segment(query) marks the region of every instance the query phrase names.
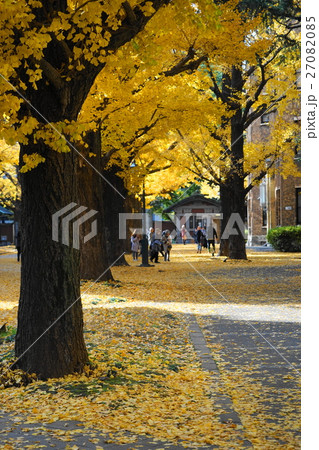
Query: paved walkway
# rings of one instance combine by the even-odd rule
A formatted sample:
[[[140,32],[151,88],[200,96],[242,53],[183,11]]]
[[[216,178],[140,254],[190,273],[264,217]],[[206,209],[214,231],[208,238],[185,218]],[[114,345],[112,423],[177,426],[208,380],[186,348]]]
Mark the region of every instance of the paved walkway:
[[[200,321],[204,326],[200,326],[194,317],[190,317],[190,327],[192,340],[196,351],[202,362],[202,369],[210,371],[213,384],[217,386],[215,402],[225,410],[221,417],[221,421],[229,421],[243,425],[240,413],[230,399],[230,389],[225,387],[220,376],[219,366],[223,367],[224,372],[234,372],[235,378],[237,373],[246,373],[247,384],[251,386],[252,396],[254,396],[254,383],[266,394],[258,399],[260,409],[274,425],[276,429],[286,418],[286,414],[293,412],[298,422],[300,411],[300,404],[294,394],[300,390],[300,322],[276,322],[243,320],[242,311],[237,321],[214,316],[207,316]],[[219,364],[211,357],[210,343],[215,347],[220,344]],[[275,443],[273,438],[269,444],[269,448],[278,448],[285,444],[290,448],[287,443],[278,438]],[[300,429],[290,432],[297,443],[300,438]],[[248,448],[254,446],[246,439],[245,444]],[[245,391],[249,398],[249,386]],[[243,426],[243,434],[245,434],[245,426]]]
[[[146,436],[142,436],[133,444],[122,444],[108,443],[108,436],[104,436],[93,430],[87,430],[79,431],[83,426],[82,422],[68,421],[61,421],[44,425],[40,423],[28,424],[23,424],[23,417],[5,413],[0,411],[0,446],[1,450],[15,450],[33,448],[43,448],[63,450],[71,449],[74,450],[94,450],[101,448],[108,450],[131,450],[135,449],[146,450],[157,450],[165,446],[165,450],[186,450],[181,446],[167,445],[167,442],[156,441]],[[70,442],[69,436],[66,440],[63,436],[65,430],[74,430],[73,438]],[[203,449],[208,450],[208,448],[203,447]]]
[[[220,375],[219,364],[213,359],[210,344],[220,343],[224,349],[222,354],[223,364],[230,371],[236,371],[240,367],[244,368],[250,366],[254,360],[254,369],[251,373],[251,379],[258,381],[266,389],[272,388],[271,406],[268,399],[265,403],[265,408],[271,409],[272,418],[274,422],[282,420],[281,396],[280,388],[287,390],[296,388],[300,366],[300,324],[294,321],[290,322],[247,321],[243,320],[242,311],[239,319],[228,319],[218,316],[205,316],[200,319],[205,325],[200,326],[194,314],[189,314],[189,329],[191,340],[204,370],[209,371],[214,391],[213,401],[223,411],[220,415],[221,423],[233,423],[241,426],[238,430],[238,444],[234,443],[233,448],[254,448],[252,443],[246,437],[247,431],[238,412]],[[166,442],[155,441],[151,438],[141,436],[136,443],[121,445],[107,442],[109,437],[96,433],[92,439],[93,430],[77,431],[82,428],[83,424],[75,422],[58,422],[46,425],[40,424],[23,425],[23,417],[5,414],[0,412],[0,442],[3,448],[26,448],[33,445],[42,448],[94,450],[99,447],[108,450],[124,450],[135,449],[150,450],[154,449],[180,450],[185,447],[172,445]],[[72,442],[63,441],[63,430],[74,430]],[[56,430],[60,430],[62,437],[57,437]],[[219,447],[200,447],[206,450]],[[256,365],[256,352],[260,357]],[[287,375],[292,375],[287,383]],[[278,446],[284,445],[278,441]]]

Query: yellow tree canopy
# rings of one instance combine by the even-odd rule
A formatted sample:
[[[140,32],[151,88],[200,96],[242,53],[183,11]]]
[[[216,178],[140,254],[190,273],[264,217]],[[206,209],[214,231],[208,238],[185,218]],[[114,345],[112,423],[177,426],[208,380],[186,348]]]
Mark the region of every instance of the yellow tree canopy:
[[[13,146],[9,146],[5,141],[1,140],[0,143],[0,204],[10,209],[14,209],[15,205],[15,202],[20,200],[21,196],[21,191],[18,179],[19,146],[17,144]]]
[[[123,48],[119,56],[121,63],[114,58],[114,66],[110,73],[106,68],[101,76],[95,92],[102,96],[103,114],[114,119],[104,135],[104,148],[112,152],[111,161],[122,167],[128,184],[134,191],[142,189],[143,179],[149,195],[164,194],[199,177],[211,185],[223,182],[231,163],[228,155],[231,150],[230,131],[230,122],[235,110],[242,109],[244,130],[266,111],[275,111],[276,119],[270,125],[271,132],[267,145],[244,142],[244,173],[253,175],[254,182],[259,182],[261,174],[268,170],[280,170],[284,176],[298,173],[294,160],[296,146],[294,142],[298,139],[299,125],[288,118],[298,115],[299,92],[296,86],[296,71],[299,67],[298,46],[286,50],[283,46],[284,38],[299,41],[298,31],[277,24],[270,30],[258,16],[252,19],[238,13],[236,1],[231,1],[217,8],[203,1],[201,7],[193,5],[181,27],[180,18],[173,14],[164,16],[168,25],[172,21],[168,35],[162,32],[155,33],[149,24],[133,43]],[[230,76],[233,66],[241,70],[242,86],[240,91],[231,92],[231,85],[223,80]],[[133,154],[138,160],[134,171],[127,170]],[[136,130],[146,130],[151,123],[155,126],[135,140]],[[197,71],[193,71],[193,64],[186,70],[187,65],[200,60]],[[192,52],[193,62],[189,64],[188,57]],[[158,14],[154,20],[159,22],[162,15]],[[273,164],[280,157],[281,165]]]
[[[101,126],[103,138],[103,151],[109,164],[116,164],[125,171],[134,157],[140,159],[139,186],[148,172],[147,181],[150,185],[150,192],[163,192],[200,175],[210,183],[220,182],[220,175],[228,166],[227,151],[230,146],[229,122],[233,114],[232,106],[235,102],[247,115],[247,122],[254,117],[250,112],[266,110],[270,106],[286,109],[288,101],[297,96],[293,81],[298,59],[290,55],[283,60],[279,36],[287,32],[284,26],[277,25],[270,29],[265,26],[260,17],[250,17],[237,11],[238,0],[231,0],[221,5],[216,5],[210,1],[187,2],[181,0],[171,2],[154,14],[159,2],[95,2],[68,2],[64,11],[57,14],[48,11],[47,26],[36,27],[36,18],[31,8],[43,6],[41,2],[8,2],[8,8],[0,12],[1,31],[4,44],[0,53],[3,77],[0,86],[2,112],[1,135],[10,143],[41,139],[56,151],[70,151],[66,138],[81,144],[83,133]],[[20,120],[18,114],[22,99],[5,80],[12,80],[21,93],[27,93],[30,88],[35,89],[42,80],[55,86],[68,86],[90,67],[103,66],[77,120],[54,123],[41,123],[29,114]],[[124,35],[123,24],[133,25],[139,14],[151,17],[142,32],[124,45],[117,47],[114,41]],[[223,96],[223,76],[230,75],[233,66],[241,68],[244,81],[243,90],[233,95]],[[246,171],[258,171],[266,159],[260,148],[246,145],[245,166]],[[63,53],[66,61],[57,74],[44,56],[44,50],[53,40]],[[39,154],[24,155],[24,172],[45,160]],[[27,76],[19,79],[19,71],[23,63]],[[23,29],[23,37],[17,40],[15,29]],[[288,100],[281,105],[275,100],[281,97]],[[126,170],[129,186],[132,175]],[[266,79],[267,89],[261,88]],[[282,137],[277,131],[277,141]],[[165,170],[157,176],[162,166]],[[284,142],[290,142],[287,135]]]
[[[9,145],[18,142],[25,144],[41,140],[57,152],[70,151],[69,146],[63,136],[76,142],[83,132],[83,128],[77,124],[78,105],[85,100],[92,82],[113,54],[117,50],[136,35],[168,0],[142,1],[138,0],[124,1],[74,1],[61,0],[53,4],[36,0],[5,0],[5,7],[0,9],[0,39],[2,44],[0,51],[1,78],[0,89],[1,105],[0,113],[3,118],[0,127],[0,135]],[[42,85],[51,86],[59,101],[59,111],[46,111],[41,98],[37,98],[37,108],[27,100],[31,97],[36,98],[35,93]],[[28,170],[45,160],[40,155],[32,154],[25,158],[24,171]],[[53,117],[69,118],[58,122]],[[50,44],[50,52],[46,51]]]

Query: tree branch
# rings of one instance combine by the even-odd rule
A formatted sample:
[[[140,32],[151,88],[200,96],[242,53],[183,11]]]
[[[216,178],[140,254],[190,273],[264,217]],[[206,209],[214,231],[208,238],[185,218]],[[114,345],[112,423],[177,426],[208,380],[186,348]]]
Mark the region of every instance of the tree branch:
[[[130,25],[135,26],[137,25],[137,19],[133,9],[132,8],[128,1],[124,1],[122,4],[122,6],[125,12],[127,17],[130,24]]]
[[[216,96],[216,97],[220,99],[225,103],[227,103],[227,99],[226,98],[223,94],[221,90],[219,88],[214,75],[208,62],[207,60],[206,64],[206,67],[208,71],[210,77],[213,83],[213,87],[211,87],[212,93],[213,91]]]
[[[165,71],[160,73],[159,75],[165,75],[166,77],[173,76],[186,71],[195,72],[193,71],[197,70],[201,63],[208,60],[206,55],[202,56],[201,55],[198,59],[194,59],[196,55],[196,50],[192,47],[190,47],[186,56],[180,61],[171,68]]]
[[[268,172],[271,167],[273,166],[277,159],[277,157],[275,157],[271,163],[268,166],[267,170],[263,170],[258,176],[254,177],[254,178],[249,185],[245,188],[244,192],[246,196],[255,185],[257,183],[263,179]]]
[[[43,58],[41,60],[37,61],[43,73],[46,77],[51,83],[58,92],[62,90],[65,86],[65,84],[62,78],[57,70],[47,61]]]

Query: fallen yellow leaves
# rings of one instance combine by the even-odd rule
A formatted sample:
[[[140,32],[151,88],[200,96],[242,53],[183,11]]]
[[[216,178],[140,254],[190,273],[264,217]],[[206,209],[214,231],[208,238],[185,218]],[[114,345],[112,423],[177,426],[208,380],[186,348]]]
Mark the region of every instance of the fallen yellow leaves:
[[[223,263],[219,258],[211,259],[209,254],[196,255],[195,245],[173,250],[171,262],[147,269],[136,267],[115,267],[113,271],[115,278],[120,280],[117,287],[103,282],[97,283],[86,292],[90,283],[82,283],[86,343],[93,366],[85,373],[47,381],[36,381],[25,387],[13,387],[0,391],[1,402],[9,410],[18,412],[27,417],[25,425],[39,422],[44,425],[63,420],[81,421],[85,429],[108,434],[108,440],[126,443],[133,442],[137,435],[146,434],[156,439],[182,444],[186,447],[193,448],[210,445],[218,445],[222,448],[244,448],[242,433],[253,442],[255,448],[275,448],[277,428],[267,422],[268,416],[261,411],[260,398],[263,394],[259,383],[249,384],[249,371],[241,369],[231,373],[218,356],[224,350],[218,342],[211,342],[210,347],[221,371],[224,383],[244,426],[220,422],[221,409],[213,401],[214,386],[208,373],[202,370],[189,336],[187,314],[194,313],[200,316],[219,314],[225,301],[184,261],[189,258],[200,273],[210,280],[236,308],[247,309],[271,303],[274,307],[298,309],[298,299],[290,294],[293,289],[298,290],[298,261],[295,255],[280,255],[250,256],[250,261]],[[4,276],[0,309],[0,325],[4,322],[15,328],[19,290],[19,267],[14,259],[6,258],[0,261]],[[272,271],[284,271],[288,263],[297,270],[290,278],[288,288],[285,278],[271,278]],[[66,442],[71,442],[76,430],[53,430],[54,434]],[[258,271],[265,267],[269,269],[270,283],[258,284]],[[12,356],[14,342],[6,342],[0,346],[0,354]],[[287,405],[286,415],[290,417],[297,417]],[[291,440],[288,432],[286,437],[289,447]],[[288,423],[296,429],[296,421]],[[76,449],[72,443],[65,448]],[[251,272],[244,272],[248,266]],[[205,327],[205,320],[200,324]]]

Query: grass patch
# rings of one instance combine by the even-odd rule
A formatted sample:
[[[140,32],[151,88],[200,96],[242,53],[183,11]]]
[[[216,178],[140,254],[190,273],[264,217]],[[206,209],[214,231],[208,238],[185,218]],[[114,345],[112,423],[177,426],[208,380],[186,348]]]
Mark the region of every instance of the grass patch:
[[[9,327],[5,327],[1,330],[0,331],[0,345],[7,342],[13,342],[15,338],[16,334],[16,328],[11,326],[7,326]]]

